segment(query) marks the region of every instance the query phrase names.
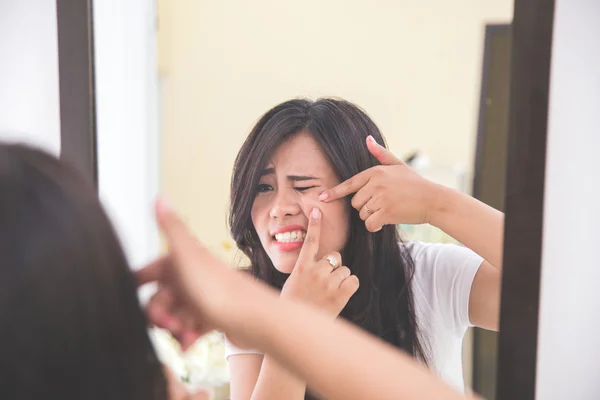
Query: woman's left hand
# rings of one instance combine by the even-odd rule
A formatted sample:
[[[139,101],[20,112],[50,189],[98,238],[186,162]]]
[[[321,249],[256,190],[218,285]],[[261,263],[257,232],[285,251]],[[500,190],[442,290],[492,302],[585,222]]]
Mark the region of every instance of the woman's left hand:
[[[328,202],[344,197],[350,194],[355,193],[351,201],[352,206],[359,211],[360,216],[365,222],[366,228],[372,232],[379,231],[385,224],[416,224],[429,223],[436,196],[438,185],[422,177],[369,136],[366,141],[368,149],[383,164],[365,170],[334,187],[324,192],[320,196],[321,201]]]

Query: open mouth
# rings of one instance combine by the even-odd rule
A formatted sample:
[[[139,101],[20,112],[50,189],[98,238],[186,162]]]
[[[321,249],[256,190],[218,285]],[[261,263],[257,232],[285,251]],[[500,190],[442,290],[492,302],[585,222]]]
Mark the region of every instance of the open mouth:
[[[290,231],[282,233],[274,234],[273,238],[276,242],[283,243],[303,243],[306,235],[306,232],[302,230],[293,230],[295,231]]]

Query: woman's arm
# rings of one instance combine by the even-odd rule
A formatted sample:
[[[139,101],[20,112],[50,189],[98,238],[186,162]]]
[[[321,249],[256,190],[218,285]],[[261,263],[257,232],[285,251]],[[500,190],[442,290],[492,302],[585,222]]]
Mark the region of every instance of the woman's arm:
[[[269,355],[264,356],[255,354],[240,354],[230,356],[229,361],[231,397],[232,400],[265,400],[272,399],[277,400],[281,399],[300,400],[304,400],[306,388],[306,383],[277,362]]]
[[[330,314],[302,302],[284,298],[270,288],[228,268],[193,238],[178,217],[162,203],[158,203],[157,214],[159,225],[167,237],[171,255],[136,273],[139,284],[160,280],[162,292],[170,296],[156,294],[155,299],[176,299],[176,301],[151,301],[148,305],[148,314],[153,323],[163,327],[167,319],[180,318],[187,322],[178,324],[176,335],[190,337],[190,330],[205,332],[211,329],[222,329],[235,344],[263,350],[292,372],[306,380],[317,393],[330,400],[387,399],[457,399],[464,398],[404,353],[344,321],[331,319]]]
[[[472,324],[479,327],[497,331],[499,327],[501,288],[501,270],[502,262],[504,214],[467,195],[440,185],[432,185],[431,190],[430,222],[485,259],[474,278],[471,288],[469,299],[469,318]]]
[[[223,330],[237,333],[239,339],[265,351],[296,374],[305,378],[312,388],[325,398],[350,400],[355,399],[457,399],[465,398],[437,379],[423,366],[419,365],[408,355],[340,319],[334,321],[327,315],[302,303],[280,298],[265,287],[248,287],[244,297],[253,299],[238,305],[238,315],[245,318],[231,318],[224,322]]]
[[[232,355],[228,357],[228,362],[230,381],[230,398],[233,400],[246,399],[250,399],[260,373],[260,369],[262,364],[263,356],[259,354],[241,354],[237,355]]]
[[[369,150],[382,164],[364,171],[321,194],[321,200],[327,202],[334,201],[353,193],[352,206],[358,210],[368,230],[376,232],[385,224],[418,224],[429,223],[439,228],[485,259],[474,278],[469,298],[469,319],[474,325],[497,331],[499,318],[504,214],[467,195],[427,180],[419,175],[385,148],[370,138],[366,144]]]
[[[432,184],[430,188],[429,201],[429,223],[437,227],[481,256],[495,268],[501,271],[502,265],[504,221],[504,214],[480,201],[472,197],[452,189],[438,185]]]
[[[321,194],[321,201],[330,202],[354,193],[351,205],[358,210],[368,230],[376,232],[385,224],[418,224],[429,223],[437,227],[477,253],[497,269],[501,269],[502,259],[504,214],[467,195],[435,183],[420,176],[388,150],[371,139],[366,140],[369,151],[380,161],[382,165],[367,169]]]
[[[275,400],[279,399],[304,400],[306,389],[306,383],[284,367],[269,355],[266,355],[263,360],[258,379],[250,400]]]

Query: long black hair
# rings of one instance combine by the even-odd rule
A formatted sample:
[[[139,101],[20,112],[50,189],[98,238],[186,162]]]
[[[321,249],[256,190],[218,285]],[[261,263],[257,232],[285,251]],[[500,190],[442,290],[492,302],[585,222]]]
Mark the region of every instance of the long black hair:
[[[251,219],[251,209],[256,195],[261,173],[275,150],[287,139],[301,132],[307,133],[315,139],[341,179],[345,180],[362,171],[379,164],[378,160],[370,154],[365,143],[367,136],[372,135],[378,143],[384,144],[384,139],[378,128],[365,112],[350,102],[334,99],[320,99],[316,101],[298,99],[285,102],[268,111],[258,122],[248,136],[236,158],[232,177],[229,222],[231,233],[238,247],[251,261],[250,270],[255,276],[280,290],[288,276],[276,270],[261,244]],[[342,311],[341,316],[368,331],[427,363],[425,346],[418,334],[411,282],[414,272],[414,262],[403,246],[399,246],[400,238],[395,226],[387,225],[377,233],[370,233],[366,228],[357,211],[352,209],[350,219],[350,235],[342,254],[344,262],[360,280],[360,287]]]
[[[138,300],[135,281],[117,237],[96,196],[95,189],[70,168],[44,152],[19,145],[0,144],[0,399],[28,399],[103,400],[110,399],[167,400],[167,382],[147,332],[147,323]]]

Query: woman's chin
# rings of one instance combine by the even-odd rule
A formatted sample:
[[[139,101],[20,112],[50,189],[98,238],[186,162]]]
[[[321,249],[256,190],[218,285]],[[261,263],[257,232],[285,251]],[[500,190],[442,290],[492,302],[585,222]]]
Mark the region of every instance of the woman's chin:
[[[275,269],[280,272],[286,274],[291,274],[294,268],[295,264],[281,263],[277,263],[279,264],[274,264]]]
[[[282,273],[287,274],[291,274],[295,266],[299,256],[300,251],[281,251],[277,248],[278,249],[269,249],[273,251],[267,252],[267,253],[276,270]]]
[[[274,264],[275,269],[282,273],[287,274],[291,274],[294,268],[297,261],[297,255],[293,256],[290,254],[283,255],[279,254],[274,260],[272,257],[273,266]]]

